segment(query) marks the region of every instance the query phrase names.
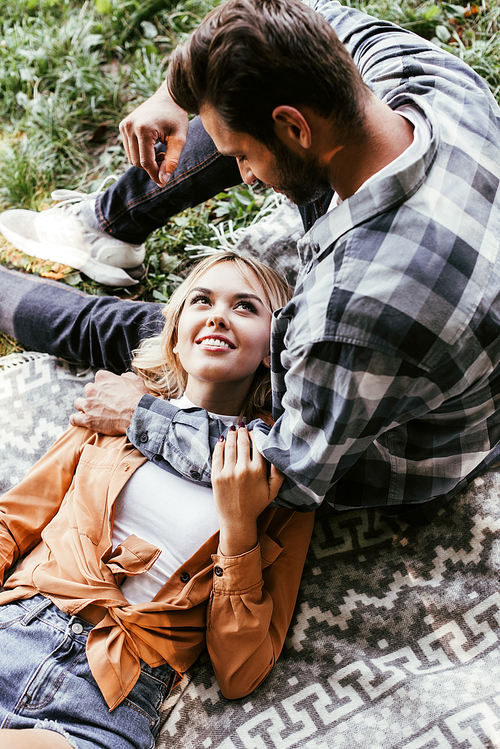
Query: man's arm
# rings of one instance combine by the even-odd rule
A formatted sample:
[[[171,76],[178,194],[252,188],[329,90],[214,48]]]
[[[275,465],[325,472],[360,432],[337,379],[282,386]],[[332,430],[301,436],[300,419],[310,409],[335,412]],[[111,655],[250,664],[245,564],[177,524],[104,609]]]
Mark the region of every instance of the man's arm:
[[[280,416],[271,430],[257,422],[254,429],[254,442],[263,456],[286,475],[275,504],[292,508],[313,509],[322,502],[326,494],[357,462],[383,433],[436,408],[444,399],[444,395],[423,370],[399,357],[364,347],[331,341],[324,341],[294,348],[293,354],[288,351],[281,355],[286,370]]]

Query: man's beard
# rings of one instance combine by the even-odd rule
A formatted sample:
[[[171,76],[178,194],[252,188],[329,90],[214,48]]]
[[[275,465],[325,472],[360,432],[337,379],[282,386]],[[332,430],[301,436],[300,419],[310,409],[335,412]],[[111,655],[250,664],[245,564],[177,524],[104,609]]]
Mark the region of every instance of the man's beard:
[[[289,200],[298,205],[305,205],[324,196],[331,188],[326,167],[316,159],[306,159],[296,154],[285,146],[280,140],[276,139],[271,148],[272,152],[276,159],[276,170],[275,189],[284,194]]]

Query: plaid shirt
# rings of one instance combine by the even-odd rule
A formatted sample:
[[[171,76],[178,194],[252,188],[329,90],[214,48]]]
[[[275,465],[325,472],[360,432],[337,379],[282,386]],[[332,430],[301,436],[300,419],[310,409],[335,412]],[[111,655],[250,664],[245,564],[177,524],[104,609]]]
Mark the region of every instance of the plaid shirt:
[[[419,109],[431,125],[432,139],[425,155],[397,174],[371,183],[319,219],[299,243],[301,269],[293,299],[275,316],[272,335],[272,367],[275,425],[270,429],[260,422],[253,430],[259,451],[287,475],[276,504],[311,509],[326,499],[337,507],[405,505],[451,496],[497,458],[500,435],[500,193],[500,112],[487,86],[466,64],[409,32],[328,0],[309,3],[325,16],[350,51],[367,85],[393,109],[407,103]],[[221,427],[201,410],[179,413],[167,403],[143,397],[128,435],[144,454],[160,463],[168,462],[185,475],[210,481],[209,447],[217,439]]]

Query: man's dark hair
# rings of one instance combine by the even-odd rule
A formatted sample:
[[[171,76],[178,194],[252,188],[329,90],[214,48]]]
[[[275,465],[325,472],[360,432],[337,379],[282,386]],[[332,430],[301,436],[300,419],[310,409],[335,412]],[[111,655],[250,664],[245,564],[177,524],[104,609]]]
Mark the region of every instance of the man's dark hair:
[[[172,52],[167,78],[167,84],[174,99],[181,108],[196,115],[204,104],[212,105],[231,130],[250,134],[271,149],[276,140],[272,111],[279,105],[309,105],[317,114],[331,119],[341,137],[353,132],[362,122],[367,89],[350,55],[326,20],[299,0],[228,0],[210,12],[185,43]]]

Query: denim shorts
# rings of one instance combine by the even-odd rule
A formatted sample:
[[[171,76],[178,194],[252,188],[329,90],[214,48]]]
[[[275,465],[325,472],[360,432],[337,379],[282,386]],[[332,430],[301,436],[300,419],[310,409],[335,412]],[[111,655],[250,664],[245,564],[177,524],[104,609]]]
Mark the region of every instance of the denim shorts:
[[[61,733],[75,749],[153,749],[159,728],[161,705],[168,695],[176,673],[168,665],[152,668],[141,662],[141,676],[125,700],[111,713],[90,671],[85,652],[87,637],[93,626],[81,618],[63,613],[45,597],[37,595],[32,598],[0,606],[0,729],[46,728]]]

